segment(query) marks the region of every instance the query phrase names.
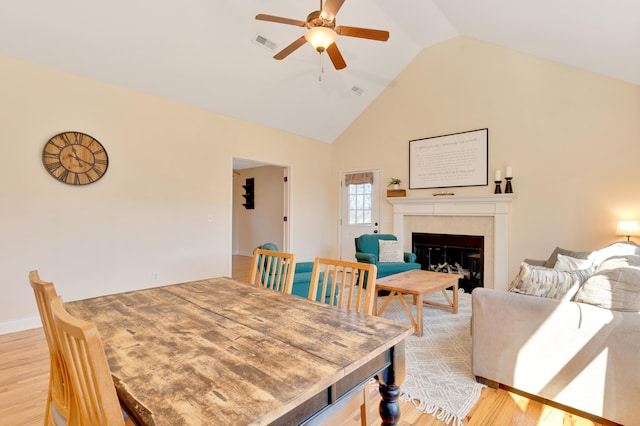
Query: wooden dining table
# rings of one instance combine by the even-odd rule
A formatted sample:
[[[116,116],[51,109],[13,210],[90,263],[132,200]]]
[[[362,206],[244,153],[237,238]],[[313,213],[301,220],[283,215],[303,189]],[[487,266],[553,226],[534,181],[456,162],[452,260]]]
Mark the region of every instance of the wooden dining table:
[[[410,325],[312,302],[300,297],[279,293],[230,278],[214,278],[122,293],[65,303],[66,309],[73,315],[95,323],[100,333],[119,397],[138,423],[144,425],[291,425],[311,422],[335,408],[341,397],[376,376],[380,384],[382,424],[396,424],[399,418],[398,388],[405,376],[404,339],[414,331]]]

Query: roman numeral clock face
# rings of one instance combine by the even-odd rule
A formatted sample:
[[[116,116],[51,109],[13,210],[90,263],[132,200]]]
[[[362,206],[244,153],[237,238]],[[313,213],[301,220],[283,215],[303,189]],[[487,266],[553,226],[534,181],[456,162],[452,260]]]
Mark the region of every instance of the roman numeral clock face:
[[[45,145],[42,156],[44,165],[49,174],[61,182],[72,185],[86,185],[97,181],[104,175],[108,167],[108,156],[103,146],[94,138],[86,134],[78,132],[63,132],[51,138]]]

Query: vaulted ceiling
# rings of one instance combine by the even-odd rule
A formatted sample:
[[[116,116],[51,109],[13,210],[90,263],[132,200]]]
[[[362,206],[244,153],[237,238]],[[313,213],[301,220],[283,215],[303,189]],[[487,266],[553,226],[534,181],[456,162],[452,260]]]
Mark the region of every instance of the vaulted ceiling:
[[[304,21],[307,15],[321,6],[318,0],[94,0],[11,0],[3,2],[0,12],[0,53],[217,112],[329,143],[333,142],[420,51],[450,38],[464,36],[488,42],[640,85],[640,1],[633,0],[346,0],[336,17],[336,24],[387,30],[391,33],[388,42],[382,42],[339,36],[337,43],[347,64],[346,69],[336,72],[326,54],[319,55],[307,43],[281,62],[271,57],[305,32],[301,27],[254,20],[258,13],[276,15]],[[272,50],[255,41],[260,36],[277,46]]]

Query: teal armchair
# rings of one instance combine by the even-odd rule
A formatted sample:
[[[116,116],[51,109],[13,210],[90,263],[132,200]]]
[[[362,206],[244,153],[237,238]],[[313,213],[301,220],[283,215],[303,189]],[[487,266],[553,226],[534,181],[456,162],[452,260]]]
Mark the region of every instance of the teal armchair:
[[[380,278],[398,273],[416,269],[421,269],[421,265],[416,262],[416,255],[409,252],[403,252],[404,262],[379,262],[379,240],[388,240],[397,241],[397,237],[391,234],[364,234],[355,238],[355,244],[356,250],[355,257],[358,262],[374,264],[377,266],[377,278]]]
[[[311,262],[296,262],[291,295],[292,294],[304,298],[308,298],[311,283],[311,279],[314,262],[310,261]],[[257,248],[266,250],[279,251],[277,245],[273,243],[266,243],[257,247]],[[331,295],[329,287],[325,296],[326,303],[330,303]],[[319,293],[321,290],[319,287]],[[315,300],[318,300],[317,296]]]

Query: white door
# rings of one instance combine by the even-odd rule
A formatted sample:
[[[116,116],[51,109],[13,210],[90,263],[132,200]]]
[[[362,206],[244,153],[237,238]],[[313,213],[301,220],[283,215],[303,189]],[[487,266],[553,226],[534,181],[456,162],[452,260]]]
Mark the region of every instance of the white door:
[[[361,171],[341,172],[340,232],[340,256],[341,260],[355,261],[355,238],[363,234],[380,233],[380,227],[380,174],[380,170],[365,170]]]

